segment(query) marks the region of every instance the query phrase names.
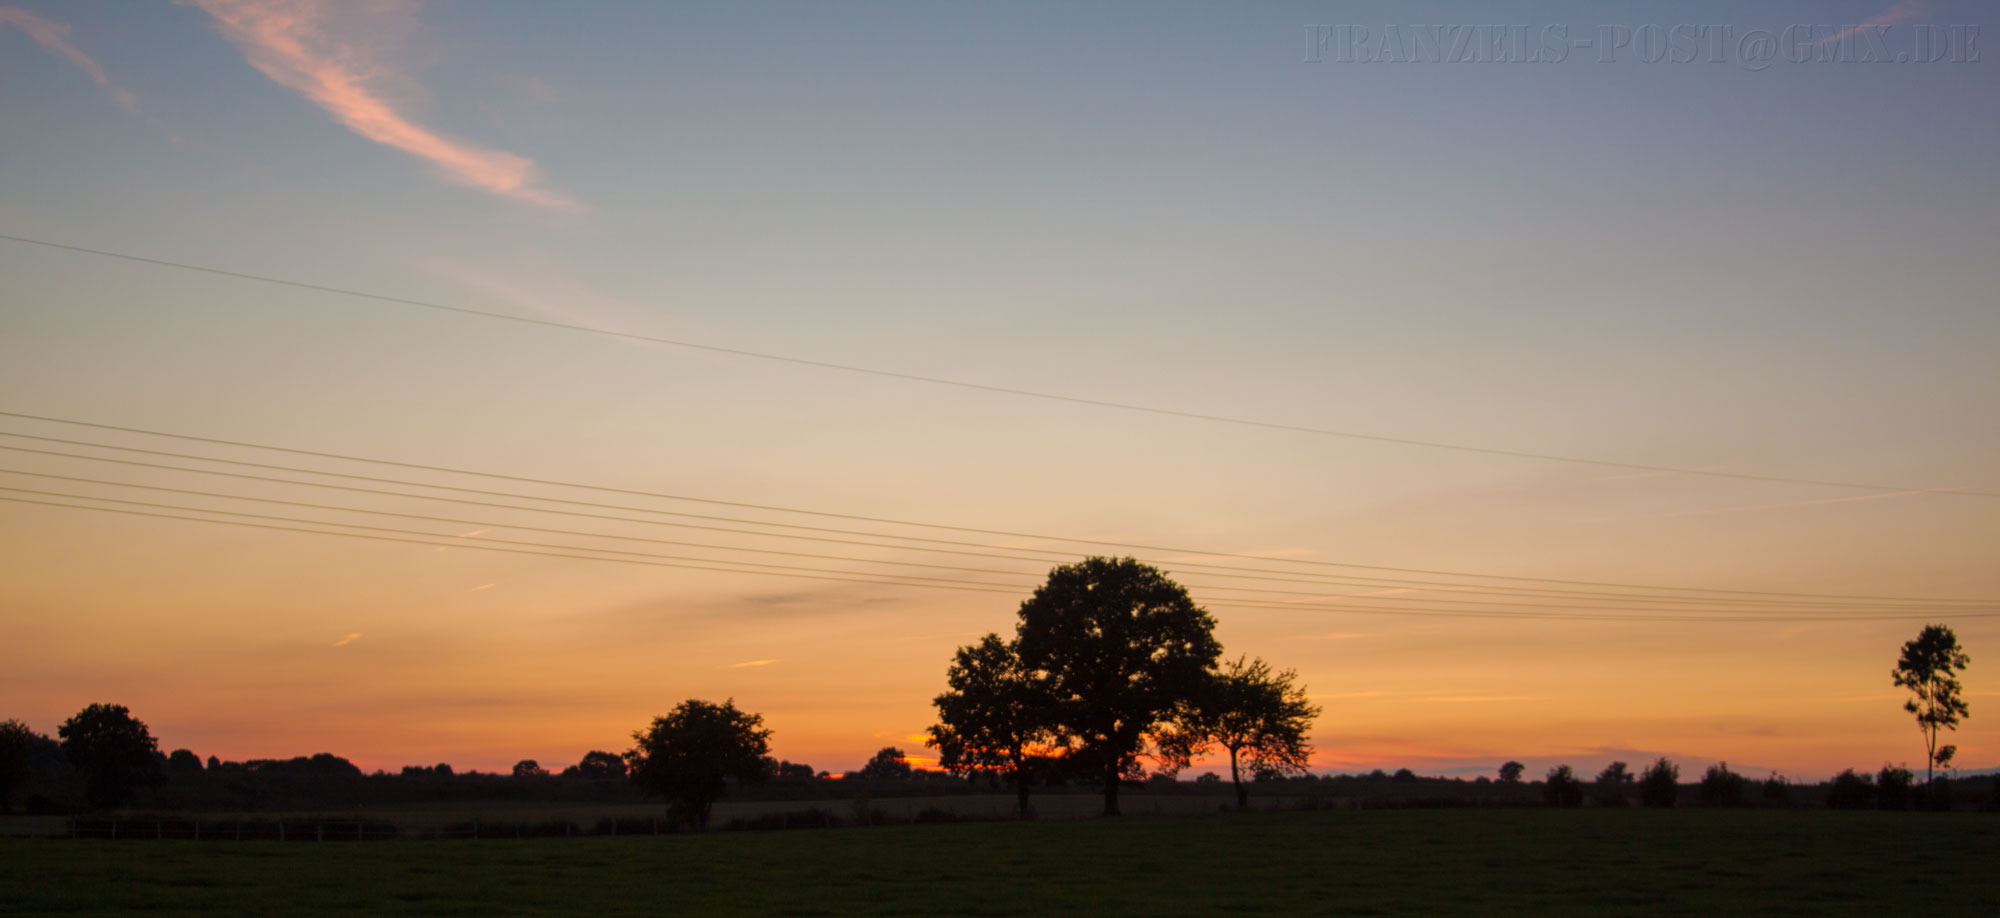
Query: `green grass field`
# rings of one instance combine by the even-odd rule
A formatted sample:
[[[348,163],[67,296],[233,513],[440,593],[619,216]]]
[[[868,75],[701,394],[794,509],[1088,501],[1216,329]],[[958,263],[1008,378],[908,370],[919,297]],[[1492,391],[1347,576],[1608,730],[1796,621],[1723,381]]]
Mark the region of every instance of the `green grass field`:
[[[1395,914],[1780,915],[1985,914],[2000,893],[1990,859],[2000,839],[2000,820],[1989,814],[1685,810],[1671,811],[1445,810],[1275,813],[958,824],[663,837],[317,844],[3,840],[0,849],[0,914],[327,914],[1050,915]]]

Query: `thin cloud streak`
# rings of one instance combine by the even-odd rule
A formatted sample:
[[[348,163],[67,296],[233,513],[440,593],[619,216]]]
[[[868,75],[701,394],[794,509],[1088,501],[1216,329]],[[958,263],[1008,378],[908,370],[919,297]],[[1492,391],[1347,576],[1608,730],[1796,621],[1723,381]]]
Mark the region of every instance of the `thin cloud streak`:
[[[774,659],[764,659],[762,660],[754,660],[731,664],[726,668],[741,668],[760,667],[774,664],[781,661]]]
[[[0,6],[0,23],[11,24],[21,29],[46,50],[69,60],[84,69],[96,83],[110,94],[119,107],[130,113],[138,114],[136,98],[132,93],[114,84],[97,62],[67,41],[70,25],[52,21],[21,8],[10,6]]]
[[[1925,0],[1902,0],[1880,14],[1865,22],[1821,39],[1814,43],[1814,48],[1840,41],[1858,32],[1873,28],[1883,28],[1908,21],[1922,15],[1926,10]]]
[[[367,49],[331,35],[319,0],[181,0],[214,16],[223,35],[237,45],[249,63],[274,81],[303,95],[326,110],[338,122],[363,137],[431,162],[450,181],[494,194],[557,209],[576,210],[582,207],[569,196],[542,186],[536,162],[526,157],[453,139],[410,121],[371,86],[392,75]]]
[[[359,633],[350,633],[332,645],[335,647],[343,647],[363,636]]]

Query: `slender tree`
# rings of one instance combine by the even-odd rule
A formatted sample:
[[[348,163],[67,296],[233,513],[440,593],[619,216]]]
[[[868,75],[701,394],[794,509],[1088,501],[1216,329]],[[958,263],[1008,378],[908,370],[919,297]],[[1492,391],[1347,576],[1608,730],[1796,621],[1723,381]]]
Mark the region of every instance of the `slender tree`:
[[[1322,709],[1310,703],[1293,670],[1274,672],[1263,659],[1247,660],[1240,657],[1216,672],[1198,699],[1186,709],[1177,725],[1162,735],[1158,744],[1170,770],[1179,771],[1211,744],[1227,751],[1239,810],[1248,808],[1248,788],[1243,779],[1246,765],[1253,776],[1302,774],[1308,770],[1312,748],[1306,736]]]
[[[1204,690],[1220,652],[1211,615],[1194,604],[1184,589],[1156,569],[1131,559],[1094,558],[1052,569],[1047,581],[1019,608],[1018,651],[1023,665],[1047,684],[1051,698],[1051,724],[1065,746],[1064,765],[1103,784],[1104,815],[1118,815],[1120,783],[1144,776],[1140,761],[1152,739],[1169,729],[1169,719]]]
[[[979,643],[959,648],[947,674],[947,691],[934,699],[940,721],[929,729],[926,744],[938,750],[940,767],[953,774],[964,775],[979,771],[999,771],[1015,788],[1020,818],[1030,818],[1029,788],[1048,773],[1051,756],[1056,748],[1048,684],[1022,665],[1014,642],[1003,642],[997,634],[987,634]]]
[[[1644,771],[1639,782],[1641,801],[1647,807],[1671,808],[1675,805],[1679,793],[1678,766],[1661,756],[1655,763]]]
[[[633,733],[637,746],[624,754],[632,781],[643,788],[674,800],[678,812],[698,830],[706,829],[714,802],[726,794],[728,778],[747,783],[761,782],[767,775],[764,763],[771,731],[762,727],[762,716],[738,711],[731,699],[720,705],[692,699],[683,702],[669,714],[655,719],[647,730]]]
[[[1898,664],[1892,675],[1894,685],[1909,689],[1915,696],[1903,705],[1916,719],[1926,745],[1926,785],[1931,784],[1935,767],[1948,765],[1956,753],[1955,745],[1939,745],[1940,730],[1955,730],[1961,718],[1969,714],[1969,707],[1960,697],[1961,686],[1956,674],[1968,666],[1970,658],[1961,648],[1953,631],[1944,625],[1928,625],[1917,638],[1904,644]]]

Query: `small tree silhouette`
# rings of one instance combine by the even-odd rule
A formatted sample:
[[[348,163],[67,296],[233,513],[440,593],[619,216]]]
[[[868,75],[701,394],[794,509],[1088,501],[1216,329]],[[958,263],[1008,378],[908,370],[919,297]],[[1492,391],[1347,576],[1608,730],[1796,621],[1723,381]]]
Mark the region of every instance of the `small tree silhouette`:
[[[1850,767],[1834,778],[1826,796],[1827,807],[1838,809],[1866,809],[1873,805],[1876,790],[1871,776],[1858,773]]]
[[[1626,763],[1619,761],[1613,761],[1595,778],[1597,805],[1609,807],[1623,807],[1629,805],[1628,794],[1635,780]]]
[[[904,752],[899,748],[891,746],[880,749],[857,773],[861,778],[884,780],[901,780],[911,778],[915,769],[906,761]]]
[[[623,759],[614,753],[598,750],[592,750],[584,755],[575,767],[578,777],[597,779],[620,778],[626,775],[627,767]]]
[[[1500,781],[1511,784],[1520,782],[1525,769],[1524,765],[1517,761],[1510,761],[1500,766],[1498,773]]]
[[[1738,806],[1744,803],[1745,778],[1729,770],[1726,762],[1717,762],[1705,771],[1698,790],[1702,803],[1711,806]]]
[[[1955,731],[1961,717],[1969,714],[1969,707],[1960,697],[1961,685],[1955,675],[1969,664],[1969,657],[1960,647],[1952,630],[1944,625],[1931,625],[1924,628],[1918,637],[1904,644],[1898,664],[1892,675],[1894,685],[1910,689],[1915,697],[1905,703],[1905,710],[1915,715],[1926,746],[1926,784],[1933,780],[1935,767],[1948,766],[1957,751],[1954,745],[1939,745],[1940,729]]]
[[[1549,805],[1564,808],[1581,807],[1583,797],[1582,784],[1575,776],[1570,765],[1563,764],[1547,772],[1544,787],[1544,795]]]
[[[518,762],[513,766],[511,774],[516,778],[539,777],[545,776],[549,773],[540,766],[537,760],[527,759]]]
[[[1245,769],[1260,781],[1307,772],[1312,748],[1306,737],[1321,709],[1311,704],[1294,671],[1274,672],[1266,661],[1241,657],[1224,665],[1195,699],[1183,707],[1174,726],[1160,734],[1158,744],[1168,775],[1179,771],[1211,744],[1226,750],[1239,809],[1248,810],[1248,789],[1243,780]]]
[[[1679,791],[1677,766],[1662,756],[1642,774],[1639,784],[1641,801],[1645,806],[1662,808],[1673,807],[1677,800]]]
[[[1876,794],[1879,807],[1885,810],[1905,810],[1910,808],[1912,801],[1911,789],[1914,782],[1914,773],[1908,768],[1885,764],[1877,774],[1875,785]]]
[[[767,755],[770,730],[762,728],[762,717],[737,710],[732,699],[720,705],[692,699],[683,702],[666,716],[655,718],[649,729],[634,734],[637,745],[625,755],[632,781],[644,789],[673,799],[676,808],[698,831],[707,827],[713,803],[725,794],[729,778],[748,783],[761,782],[767,775],[762,759]]]
[[[162,784],[161,759],[157,744],[144,723],[132,717],[126,706],[111,704],[91,704],[61,725],[58,731],[65,754],[86,779],[86,797],[95,808],[111,808],[131,800],[136,789]]]

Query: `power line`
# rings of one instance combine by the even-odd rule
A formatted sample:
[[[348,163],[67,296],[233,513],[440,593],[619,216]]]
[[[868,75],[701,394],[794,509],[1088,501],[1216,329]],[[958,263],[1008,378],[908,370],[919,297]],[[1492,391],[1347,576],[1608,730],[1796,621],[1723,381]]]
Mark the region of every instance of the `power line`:
[[[892,565],[967,573],[1017,577],[1031,575],[1026,572],[886,559],[863,558],[664,539],[382,510],[78,477],[14,469],[0,469],[0,473],[37,477],[70,482],[349,513],[482,527],[480,533],[493,529],[506,529],[596,539],[619,540],[730,552],[743,552],[867,564]],[[1486,599],[1425,598],[1423,602],[1505,609],[1583,610],[1669,611],[1644,606],[1635,610],[1629,605],[1587,597],[1544,597],[1541,604],[1504,603]],[[1412,605],[1402,598],[1347,594],[1327,594],[1324,590],[1338,585],[1321,583],[1322,591],[1309,591],[1189,582],[1184,585],[1191,589],[1285,595],[1364,603],[1377,602],[1400,608]],[[127,501],[95,496],[0,486],[0,490],[50,497],[132,503],[136,505],[193,512],[231,513],[227,511]],[[1847,603],[1802,604],[1811,609],[1860,608]],[[1741,611],[1742,602],[1705,610],[1712,612]],[[1665,601],[1674,605],[1718,605],[1709,601]],[[575,550],[600,550],[575,546],[563,546]],[[716,558],[717,563],[745,563]],[[476,533],[452,538],[472,538]],[[350,525],[325,521],[327,525]]]
[[[163,267],[464,315],[704,351],[740,357],[999,394],[1186,419],[1355,440],[1495,456],[1651,472],[1881,492],[1921,492],[1980,497],[2000,497],[2000,492],[1957,488],[1921,488],[1702,469],[1540,453],[1362,433],[1121,402],[850,365],[509,314],[160,259],[0,233],[2,240]]]
[[[1983,601],[1914,597],[1743,590],[1667,586],[1599,581],[1486,574],[1260,556],[900,520],[566,482],[301,449],[0,411],[0,416],[290,454],[582,490],[875,523],[1174,554],[1184,554],[1316,567],[1372,570],[1421,575],[1687,593],[1879,602],[1961,603]],[[171,452],[0,431],[0,435],[243,466],[276,469],[301,473],[408,485],[484,495],[512,497],[608,509],[636,509],[624,506],[443,485],[417,484],[381,478]],[[855,531],[645,509],[641,512],[750,523],[758,525],[851,534]],[[880,533],[866,533],[878,537],[961,545],[977,544]],[[131,461],[53,453],[57,455],[142,465]],[[23,452],[47,452],[17,447],[0,447]]]
[[[1983,600],[1927,600],[1903,602],[1827,600],[1796,600],[1635,594],[1541,588],[1520,588],[1377,578],[1341,577],[1308,572],[1306,577],[1279,577],[1258,569],[1244,569],[1215,565],[1186,564],[1167,560],[1148,560],[1157,566],[1199,574],[1237,579],[1308,584],[1324,588],[1361,586],[1372,588],[1387,584],[1405,590],[1486,594],[1560,602],[1584,600],[1611,600],[1677,606],[1708,606],[1731,607],[1752,606],[1871,609],[1919,604],[1942,610],[1987,602]],[[896,550],[945,551],[938,549],[812,536],[806,536],[670,522],[422,494],[187,467],[169,464],[1,445],[0,449],[31,454],[178,472],[357,493],[650,525],[659,525],[750,535],[833,542]],[[647,513],[674,514],[664,511],[456,487],[240,461],[195,456],[188,454],[164,453],[178,458],[277,469],[301,474],[322,475],[423,488],[433,488],[531,500],[555,501]],[[15,470],[20,474],[74,481],[245,500],[295,504],[356,513],[383,513],[354,507],[338,507],[184,489],[152,486]],[[1046,563],[1041,559],[968,551],[952,553],[1006,560]],[[155,454],[161,451],[57,440],[82,445]],[[479,521],[425,517],[429,519],[459,523],[533,529]],[[53,440],[8,432],[0,432],[0,436]],[[743,520],[754,525],[783,526],[792,525]],[[1226,589],[1265,591],[1241,587],[1220,587]],[[550,530],[586,535],[598,535],[565,530]],[[1431,599],[1435,602],[1459,602],[1451,599]],[[820,531],[850,531],[810,527]],[[702,543],[675,542],[671,544],[693,545]],[[707,546],[725,550],[735,550],[724,546]],[[413,516],[406,514],[384,513],[388,515]],[[1062,561],[1073,557],[1062,554]],[[1295,593],[1299,591],[1268,591]]]
[[[420,531],[157,504],[77,495],[55,495],[69,498],[299,524],[365,530],[356,532],[170,514],[151,511],[72,504],[0,495],[0,500],[37,505],[321,535],[333,535],[381,541],[617,563],[894,586],[906,586],[1018,595],[1018,591],[986,582],[913,577],[901,581],[835,576],[854,572],[704,559],[688,559],[763,569],[753,571],[653,559],[669,556],[493,539],[470,539]],[[1568,613],[1549,611],[1462,610],[1421,607],[1374,608],[1339,605],[1238,600],[1223,600],[1213,605],[1274,611],[1306,611],[1403,615],[1431,617],[1649,622],[1858,622],[1921,619],[1926,614],[1817,616]],[[1956,613],[1961,618],[2000,617],[2000,612],[1968,611]],[[8,491],[38,493],[27,489],[0,488]],[[630,557],[604,557],[604,553]],[[603,554],[574,554],[579,551]]]

